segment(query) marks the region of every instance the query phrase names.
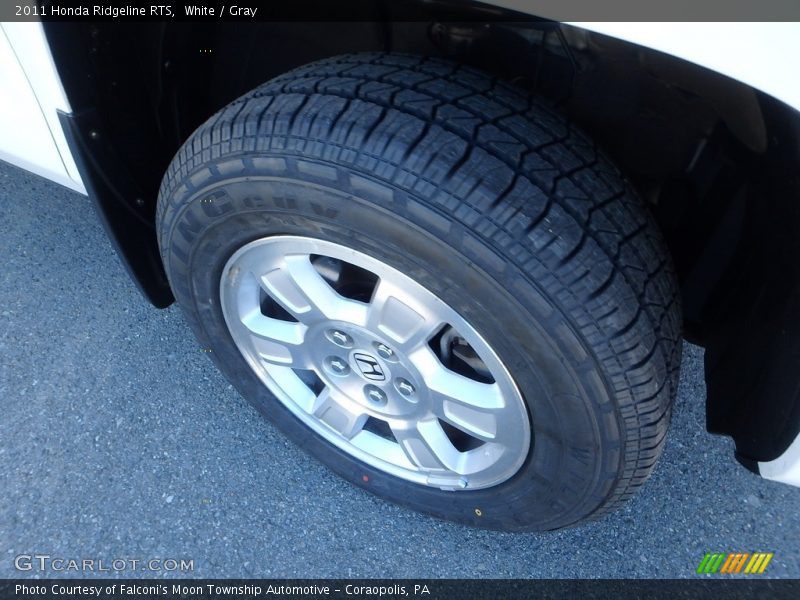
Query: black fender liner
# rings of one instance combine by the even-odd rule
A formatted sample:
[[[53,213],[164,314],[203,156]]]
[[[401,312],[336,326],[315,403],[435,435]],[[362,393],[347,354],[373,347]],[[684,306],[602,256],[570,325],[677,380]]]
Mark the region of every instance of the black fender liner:
[[[707,428],[710,432],[732,436],[736,445],[736,458],[746,467],[757,472],[757,462],[773,461],[788,448],[800,432],[800,114],[771,98],[761,96],[771,135],[770,148],[756,167],[757,174],[749,190],[743,231],[732,266],[715,293],[717,297],[706,314],[702,344],[706,347],[705,368],[707,387]]]
[[[119,160],[113,146],[104,138],[94,111],[84,111],[77,114],[59,113],[60,122],[87,192],[122,262],[146,299],[160,309],[170,305],[174,300],[159,254],[153,220],[145,211],[145,204],[135,185],[119,167]]]

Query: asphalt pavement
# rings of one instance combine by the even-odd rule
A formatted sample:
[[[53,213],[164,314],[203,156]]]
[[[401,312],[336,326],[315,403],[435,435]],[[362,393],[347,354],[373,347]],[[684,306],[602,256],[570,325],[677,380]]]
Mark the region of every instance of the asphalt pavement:
[[[73,571],[38,570],[35,558],[30,571],[17,571],[15,561],[25,568],[28,555],[49,555],[51,559],[136,560],[162,570],[120,572],[129,576],[270,577],[470,577],[692,577],[705,552],[775,552],[765,575],[800,578],[800,490],[755,477],[734,462],[732,441],[705,433],[702,349],[686,344],[679,394],[665,452],[649,483],[622,509],[596,523],[549,534],[509,534],[483,531],[438,521],[373,497],[341,480],[291,444],[238,395],[200,350],[176,306],[161,311],[149,306],[130,281],[87,198],[0,161],[0,577],[80,575]],[[171,560],[193,560],[191,572],[165,571]]]

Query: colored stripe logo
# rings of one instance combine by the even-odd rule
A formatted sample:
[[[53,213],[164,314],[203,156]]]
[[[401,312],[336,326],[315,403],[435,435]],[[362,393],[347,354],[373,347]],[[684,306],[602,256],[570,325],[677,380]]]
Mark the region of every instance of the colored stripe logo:
[[[721,574],[760,574],[764,572],[767,566],[775,553],[706,553],[697,568],[695,573],[702,574],[715,574],[719,572]]]

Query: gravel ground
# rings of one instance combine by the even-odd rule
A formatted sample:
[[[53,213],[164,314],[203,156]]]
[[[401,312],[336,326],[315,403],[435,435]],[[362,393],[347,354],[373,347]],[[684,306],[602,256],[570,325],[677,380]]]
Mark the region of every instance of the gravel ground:
[[[231,388],[196,344],[176,307],[158,312],[141,297],[122,266],[86,198],[0,162],[0,566],[0,578],[24,575],[13,568],[16,555],[40,553],[62,558],[193,559],[195,577],[691,577],[704,552],[774,551],[768,576],[800,577],[800,490],[761,480],[734,463],[732,441],[704,432],[702,349],[686,344],[680,391],[666,450],[650,482],[622,510],[591,525],[550,534],[508,534],[480,531],[437,521],[377,499],[340,480],[289,443]],[[164,576],[163,572],[137,572],[142,576]]]

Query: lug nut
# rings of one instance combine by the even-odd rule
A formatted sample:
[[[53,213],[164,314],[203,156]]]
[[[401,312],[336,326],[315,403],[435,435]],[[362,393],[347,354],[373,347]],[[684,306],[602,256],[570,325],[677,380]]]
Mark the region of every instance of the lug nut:
[[[373,385],[367,385],[364,389],[365,396],[371,403],[382,406],[386,404],[387,400],[387,397],[384,391],[377,387]]]
[[[381,357],[385,359],[390,360],[394,359],[394,353],[391,348],[386,345],[382,343],[376,343],[375,347],[378,353]]]
[[[416,391],[414,386],[407,380],[403,378],[397,378],[395,381],[395,386],[398,391],[402,395],[407,398],[414,396]]]
[[[339,330],[330,330],[327,334],[329,339],[335,344],[339,346],[344,348],[348,348],[353,345],[353,341],[351,337],[346,333]]]
[[[344,359],[335,356],[331,356],[326,359],[326,363],[330,371],[337,375],[347,375],[350,371],[350,367]]]

